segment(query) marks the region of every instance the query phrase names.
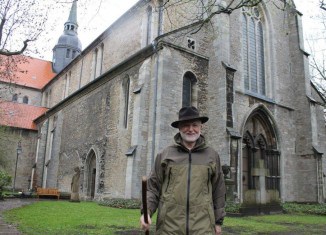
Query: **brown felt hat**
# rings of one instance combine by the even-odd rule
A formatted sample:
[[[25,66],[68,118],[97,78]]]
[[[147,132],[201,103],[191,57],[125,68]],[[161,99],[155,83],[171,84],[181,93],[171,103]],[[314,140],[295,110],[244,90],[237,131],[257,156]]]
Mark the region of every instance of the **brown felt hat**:
[[[184,107],[180,109],[179,114],[179,120],[175,121],[171,123],[171,126],[175,128],[178,128],[179,123],[184,121],[195,120],[199,120],[203,123],[207,122],[209,119],[209,118],[204,116],[200,116],[199,112],[196,107],[190,106],[192,107]]]

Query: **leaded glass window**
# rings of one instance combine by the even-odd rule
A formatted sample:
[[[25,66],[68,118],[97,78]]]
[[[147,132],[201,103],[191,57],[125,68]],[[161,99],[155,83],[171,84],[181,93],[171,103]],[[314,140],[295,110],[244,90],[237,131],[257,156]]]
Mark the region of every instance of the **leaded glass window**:
[[[183,85],[182,102],[182,107],[188,106],[192,106],[193,97],[194,89],[194,85],[197,81],[197,80],[194,74],[188,71],[189,72],[186,72],[183,78]]]
[[[266,94],[265,79],[265,75],[264,48],[264,36],[261,13],[259,11],[257,7],[252,8],[244,8],[242,15],[242,37],[243,69],[243,73],[244,83],[245,89],[251,92],[256,93],[262,95]]]

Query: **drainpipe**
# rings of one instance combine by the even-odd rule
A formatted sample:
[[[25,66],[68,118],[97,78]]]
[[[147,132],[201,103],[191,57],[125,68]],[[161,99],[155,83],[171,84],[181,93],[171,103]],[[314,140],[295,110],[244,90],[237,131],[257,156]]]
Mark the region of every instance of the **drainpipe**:
[[[157,110],[157,102],[158,96],[157,98],[158,83],[158,79],[159,61],[159,53],[157,53],[157,45],[158,43],[155,39],[153,45],[153,46],[157,56],[155,70],[154,90],[154,98],[153,117],[153,122],[152,139],[152,143],[151,162],[151,166],[153,166],[155,157],[155,153],[156,135],[156,130]],[[163,6],[163,2],[160,0],[159,2],[160,6],[159,7],[158,31],[158,35],[159,37],[162,33],[162,24]]]

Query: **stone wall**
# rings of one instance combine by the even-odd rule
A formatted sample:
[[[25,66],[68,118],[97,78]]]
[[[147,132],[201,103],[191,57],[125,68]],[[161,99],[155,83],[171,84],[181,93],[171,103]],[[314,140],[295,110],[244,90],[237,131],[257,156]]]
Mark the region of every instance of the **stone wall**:
[[[37,137],[37,133],[36,131],[16,129],[16,128],[5,127],[0,127],[0,131],[1,135],[0,140],[0,145],[1,149],[0,154],[1,162],[4,161],[0,168],[7,172],[12,178],[12,184],[7,187],[12,187],[14,182],[15,172],[16,171],[15,189],[20,190],[27,191],[30,187],[32,167],[35,160],[35,156]],[[17,155],[17,149],[19,140],[21,143],[21,152]],[[17,170],[16,167],[16,160],[17,162]]]
[[[0,88],[1,94],[0,98],[7,101],[12,101],[13,95],[16,94],[18,95],[18,99],[17,102],[19,103],[23,103],[23,97],[26,96],[28,97],[28,104],[30,105],[37,106],[41,106],[41,99],[42,95],[41,91],[37,89],[33,89],[25,87],[18,86],[14,84],[6,84],[0,83]]]

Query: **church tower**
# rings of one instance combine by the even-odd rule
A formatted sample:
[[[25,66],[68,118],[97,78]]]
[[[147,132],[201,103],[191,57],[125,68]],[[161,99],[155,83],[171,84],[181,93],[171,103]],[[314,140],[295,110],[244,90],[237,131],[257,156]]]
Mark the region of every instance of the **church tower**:
[[[59,38],[58,42],[53,49],[53,68],[54,72],[58,73],[64,68],[77,56],[81,53],[82,48],[81,43],[78,37],[77,32],[78,27],[77,20],[77,0],[74,0],[71,8],[69,17],[67,21],[64,25],[64,30],[63,34]]]

